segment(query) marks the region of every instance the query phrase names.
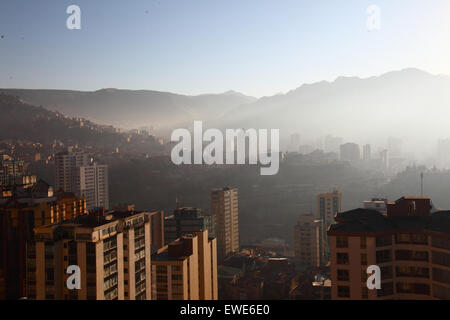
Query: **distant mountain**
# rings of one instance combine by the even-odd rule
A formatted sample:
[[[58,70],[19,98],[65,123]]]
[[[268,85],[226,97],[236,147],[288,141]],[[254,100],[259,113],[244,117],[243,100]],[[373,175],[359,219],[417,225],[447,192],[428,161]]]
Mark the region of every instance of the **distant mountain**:
[[[316,136],[329,133],[343,136],[347,138],[367,138],[372,136],[385,137],[389,135],[419,137],[429,136],[438,137],[450,137],[450,126],[448,122],[450,115],[450,76],[437,76],[415,69],[405,69],[405,70],[389,72],[380,76],[362,79],[357,77],[339,77],[333,82],[324,81],[311,84],[305,84],[285,94],[262,98],[243,108],[235,108],[215,123],[223,127],[279,128],[286,134],[295,132],[311,134]]]
[[[222,116],[235,107],[253,102],[257,99],[233,91],[229,91],[222,94],[207,94],[195,96],[189,96],[163,92],[143,90],[136,91],[113,89],[104,89],[93,92],[72,91],[64,90],[40,90],[18,89],[0,89],[1,93],[20,97],[24,102],[44,107],[53,111],[58,111],[69,116],[83,117],[102,124],[110,124],[127,128],[143,126],[166,127],[172,127],[179,126],[197,119],[204,121]]]
[[[122,151],[143,153],[151,151],[158,151],[162,148],[153,136],[140,136],[130,140],[131,134],[119,132],[111,126],[98,125],[85,119],[68,117],[58,112],[50,111],[40,107],[29,105],[19,98],[11,95],[0,94],[0,140],[30,141],[45,144],[51,144],[58,140],[66,145],[81,145],[85,147],[89,146],[94,147],[98,151],[102,150],[113,151],[118,148]]]
[[[202,120],[206,122],[205,126],[221,128],[280,128],[282,137],[297,132],[304,136],[318,136],[328,134],[338,135],[357,142],[366,143],[373,137],[408,136],[421,145],[427,143],[421,138],[428,137],[433,139],[450,137],[450,127],[447,122],[450,115],[450,77],[434,75],[417,69],[404,69],[369,78],[341,77],[332,82],[324,81],[311,84],[306,84],[286,93],[258,99],[232,91],[219,94],[209,94],[194,96],[189,96],[157,91],[105,89],[93,92],[49,90],[0,89],[0,92],[18,96],[27,103],[43,106],[48,109],[61,112],[70,116],[81,116],[99,123],[125,127],[150,126],[167,129],[165,133],[176,127],[191,127],[193,120]]]

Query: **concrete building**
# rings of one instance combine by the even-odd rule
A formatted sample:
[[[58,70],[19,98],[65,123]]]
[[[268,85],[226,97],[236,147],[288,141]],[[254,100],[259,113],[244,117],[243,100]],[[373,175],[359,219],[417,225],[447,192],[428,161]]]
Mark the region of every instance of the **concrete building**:
[[[306,268],[311,268],[320,267],[323,261],[323,246],[322,248],[323,241],[323,221],[317,219],[312,215],[306,215],[300,216],[297,224],[294,228],[294,247],[295,263],[297,267]]]
[[[323,235],[321,238],[321,247],[323,248],[324,256],[324,263],[328,262],[330,257],[328,236],[327,238],[326,232],[329,226],[335,222],[334,217],[336,213],[342,211],[342,193],[335,189],[334,188],[333,192],[320,194],[317,197],[317,207],[318,211],[317,218],[323,221]]]
[[[22,189],[16,189],[15,193],[9,198],[0,199],[0,241],[0,272],[3,276],[0,282],[4,284],[5,299],[17,299],[26,296],[26,260],[27,244],[33,241],[33,228],[52,223],[57,223],[87,213],[85,200],[82,198],[77,198],[74,194],[66,193],[54,195],[53,188],[40,179],[37,184],[30,188]]]
[[[389,169],[390,165],[389,159],[390,161],[389,155],[389,151],[386,149],[380,152],[380,157],[382,168],[386,170]]]
[[[77,196],[82,196],[86,198],[88,211],[98,207],[109,209],[109,192],[108,169],[107,165],[101,165],[91,162],[88,155],[84,153],[78,153],[66,152],[55,155],[55,187],[56,191],[74,192]]]
[[[35,242],[29,245],[27,249],[27,291],[29,299],[88,300],[151,300],[151,258],[150,254],[151,240],[150,212],[123,211],[111,211],[104,214],[78,216],[73,219],[59,223],[41,226],[35,229]],[[69,275],[65,273],[69,265],[76,265],[80,267],[81,277],[81,288],[77,290],[68,290],[66,282]]]
[[[369,144],[367,144],[363,146],[363,159],[364,161],[368,161],[371,160],[371,145]]]
[[[424,197],[403,197],[394,202],[387,202],[387,210],[385,214],[375,210],[365,209],[357,209],[339,213],[336,218],[336,224],[332,225],[328,231],[330,241],[331,259],[332,299],[450,299],[450,211],[444,211],[430,212],[431,207],[430,198]],[[368,290],[366,283],[367,277],[366,269],[371,265],[378,265],[381,270],[381,289]]]
[[[217,258],[216,239],[208,237],[208,230],[203,230],[190,235],[186,235],[162,248],[152,255],[153,296],[157,300],[218,300]]]
[[[211,213],[215,221],[215,230],[217,239],[218,257],[219,261],[222,261],[226,256],[239,251],[239,231],[238,198],[238,191],[236,188],[224,187],[225,188],[215,189],[211,192]]]
[[[77,185],[76,183],[78,172],[77,168],[90,165],[90,160],[88,155],[84,153],[75,153],[63,152],[55,155],[55,190],[57,191],[62,190],[66,192],[77,192]]]
[[[198,231],[207,230],[210,236],[215,236],[215,226],[214,217],[211,215],[205,215],[201,208],[185,207],[175,209],[173,215],[165,218],[165,243],[170,243],[181,237],[186,234],[192,234]]]
[[[340,146],[340,159],[343,161],[348,161],[354,163],[354,162],[358,162],[361,158],[359,145],[354,143],[345,143]]]
[[[77,170],[76,179],[76,193],[86,198],[88,210],[99,207],[109,210],[109,196],[108,165],[99,165],[95,163],[91,165],[79,167]]]

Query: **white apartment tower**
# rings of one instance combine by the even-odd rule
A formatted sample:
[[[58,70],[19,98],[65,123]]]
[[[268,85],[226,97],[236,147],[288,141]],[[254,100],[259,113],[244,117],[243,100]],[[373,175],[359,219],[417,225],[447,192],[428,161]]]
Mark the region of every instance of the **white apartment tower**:
[[[72,192],[79,196],[84,196],[86,199],[86,204],[88,211],[99,206],[109,210],[108,166],[102,165],[91,162],[88,155],[84,153],[72,153],[66,152],[55,155],[55,188],[57,192],[61,190],[65,192]]]

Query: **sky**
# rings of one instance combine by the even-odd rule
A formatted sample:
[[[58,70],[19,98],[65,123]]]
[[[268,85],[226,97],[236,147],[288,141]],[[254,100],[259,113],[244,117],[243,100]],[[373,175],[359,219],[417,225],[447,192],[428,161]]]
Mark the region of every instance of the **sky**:
[[[51,1],[1,0],[0,5],[0,88],[66,89],[90,91],[107,88],[160,90],[192,95],[207,93],[217,93],[233,90],[257,97],[267,96],[295,89],[304,83],[331,81],[340,76],[368,77],[395,70],[413,67],[435,74],[450,74],[450,1],[446,0],[347,0],[343,1],[323,0],[144,0],[123,1],[91,0]],[[81,30],[70,30],[66,27],[67,7],[74,4],[81,8]],[[367,8],[375,4],[380,10],[380,30],[369,30],[366,23],[369,18]]]

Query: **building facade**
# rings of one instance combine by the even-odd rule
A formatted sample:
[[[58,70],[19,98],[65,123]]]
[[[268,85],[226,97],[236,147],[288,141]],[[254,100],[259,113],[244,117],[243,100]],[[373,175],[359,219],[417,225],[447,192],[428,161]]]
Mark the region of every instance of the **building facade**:
[[[207,230],[210,236],[215,236],[215,228],[214,217],[211,215],[205,215],[201,208],[184,207],[175,209],[173,215],[165,219],[165,243],[170,243],[181,237],[186,234],[191,234],[198,231]]]
[[[27,256],[27,270],[28,274],[27,291],[29,299],[88,300],[151,300],[151,257],[150,253],[151,241],[151,213],[131,211],[125,212],[111,211],[101,215],[84,215],[61,223],[42,226],[35,229],[35,242],[28,247]],[[72,265],[76,265],[80,267],[81,285],[79,290],[74,289],[69,290],[66,283],[69,276],[66,272],[67,268]]]
[[[238,202],[238,191],[236,188],[224,187],[225,188],[215,189],[211,192],[211,213],[215,221],[215,230],[217,239],[218,257],[219,261],[221,261],[228,255],[239,251],[239,225]]]
[[[162,248],[152,255],[153,296],[157,300],[218,300],[217,258],[216,239],[208,237],[208,231],[204,230],[190,235],[186,235]]]
[[[52,223],[57,223],[76,216],[86,214],[86,205],[85,200],[69,193],[64,194],[54,195],[53,190],[48,184],[41,180],[37,184],[30,188],[17,190],[14,195],[8,198],[0,199],[0,211],[1,215],[0,224],[1,235],[0,254],[0,269],[4,279],[0,279],[0,283],[4,284],[6,299],[17,299],[26,296],[26,256],[27,244],[33,241],[33,228]]]
[[[361,159],[360,148],[358,144],[354,143],[345,143],[340,146],[340,158],[342,161],[357,162]]]
[[[317,219],[312,215],[304,215],[299,217],[298,223],[294,228],[294,251],[295,263],[297,267],[308,268],[313,268],[320,267],[323,262],[323,247],[321,246],[323,243],[323,221]]]
[[[86,198],[88,211],[98,207],[109,209],[109,193],[108,166],[92,163],[88,155],[84,153],[76,152],[65,152],[55,155],[55,187],[56,191],[72,192],[79,196]]]
[[[450,299],[450,211],[437,211],[431,214],[431,206],[430,199],[426,197],[404,197],[394,202],[386,202],[387,209],[385,213],[376,210],[366,209],[357,209],[339,213],[334,224],[328,229],[328,235],[330,240],[331,258],[332,299]],[[380,266],[381,274],[381,290],[369,290],[366,285],[367,275],[367,268],[370,264]]]

